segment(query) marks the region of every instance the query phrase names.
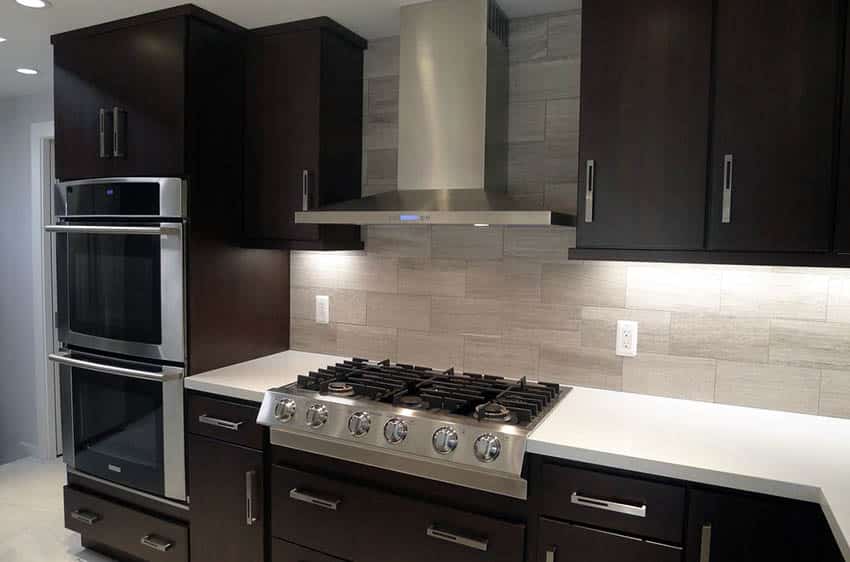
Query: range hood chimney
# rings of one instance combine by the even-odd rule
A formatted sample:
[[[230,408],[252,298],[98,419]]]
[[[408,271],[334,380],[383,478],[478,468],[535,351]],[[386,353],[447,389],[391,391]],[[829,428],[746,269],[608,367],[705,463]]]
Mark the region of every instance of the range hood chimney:
[[[375,225],[402,224],[551,225],[575,226],[575,217],[571,214],[531,207],[507,195],[508,129],[508,20],[494,0],[433,0],[401,7],[398,190],[295,214],[295,223]]]

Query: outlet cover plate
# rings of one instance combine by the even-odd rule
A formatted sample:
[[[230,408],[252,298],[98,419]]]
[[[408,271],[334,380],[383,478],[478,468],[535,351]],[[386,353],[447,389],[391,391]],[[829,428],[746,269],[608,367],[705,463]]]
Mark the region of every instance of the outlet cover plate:
[[[316,298],[316,316],[315,314],[316,323],[323,324],[329,324],[329,313],[330,311],[329,296],[325,295],[317,295]]]
[[[638,322],[634,321],[618,320],[617,324],[616,343],[616,355],[627,357],[636,357],[638,346]]]

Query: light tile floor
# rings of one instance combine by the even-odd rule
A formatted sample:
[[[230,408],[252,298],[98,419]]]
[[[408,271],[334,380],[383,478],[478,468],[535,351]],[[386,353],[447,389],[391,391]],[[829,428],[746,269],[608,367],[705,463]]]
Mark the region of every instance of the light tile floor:
[[[0,562],[111,562],[107,558],[81,547],[79,536],[65,529],[62,505],[62,488],[65,482],[65,467],[60,461],[46,462],[33,459],[24,459],[0,466]]]

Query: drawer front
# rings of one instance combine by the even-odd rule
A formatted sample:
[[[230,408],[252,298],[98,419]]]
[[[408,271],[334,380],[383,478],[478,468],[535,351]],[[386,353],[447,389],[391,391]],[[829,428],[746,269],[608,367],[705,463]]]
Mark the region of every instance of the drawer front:
[[[542,471],[542,514],[548,516],[591,525],[677,544],[681,544],[684,521],[685,492],[684,487],[553,464],[544,464]]]
[[[274,539],[272,542],[272,562],[344,562],[343,560],[336,558],[317,552],[280,540]]]
[[[65,486],[64,493],[65,527],[83,535],[89,540],[150,562],[188,562],[188,528],[183,525],[161,519],[123,506],[93,495]]]
[[[272,533],[275,537],[344,559],[365,560],[386,560],[389,553],[397,552],[397,559],[407,562],[432,562],[436,559],[442,562],[516,562],[523,559],[525,526],[407,498],[275,465],[272,471]]]
[[[537,552],[537,562],[681,562],[683,551],[679,548],[662,545],[623,535],[541,518],[540,523],[540,537]]]
[[[196,394],[189,392],[187,411],[187,432],[261,450],[264,442],[264,427],[255,423],[259,412],[259,405],[251,406]]]

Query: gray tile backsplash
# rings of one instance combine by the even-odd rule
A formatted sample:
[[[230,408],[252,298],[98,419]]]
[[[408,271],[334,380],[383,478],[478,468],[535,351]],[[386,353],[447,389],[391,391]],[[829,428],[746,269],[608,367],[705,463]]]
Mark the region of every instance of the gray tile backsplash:
[[[575,244],[574,230],[537,227],[385,227],[364,228],[365,252],[347,253],[291,252],[291,344],[294,349],[394,360],[513,376],[525,375],[558,382],[701,401],[708,401],[850,418],[850,271],[809,269],[609,263],[568,261],[567,249]],[[554,208],[575,209],[579,123],[580,11],[511,22],[510,188],[518,197],[558,203]],[[395,189],[397,156],[398,38],[372,41],[366,59],[364,194]],[[620,358],[614,354],[616,320],[639,321],[638,357]],[[330,325],[313,323],[316,294],[331,297]]]

